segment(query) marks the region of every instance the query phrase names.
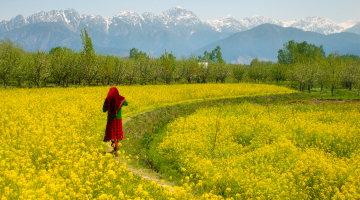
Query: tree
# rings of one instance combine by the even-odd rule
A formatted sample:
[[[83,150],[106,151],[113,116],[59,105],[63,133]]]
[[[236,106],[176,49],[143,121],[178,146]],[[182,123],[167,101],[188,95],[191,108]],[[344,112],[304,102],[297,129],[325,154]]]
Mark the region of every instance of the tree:
[[[348,57],[344,60],[341,60],[340,62],[341,64],[340,77],[339,77],[341,81],[342,82],[344,83],[347,89],[352,90],[352,86],[355,82],[356,65],[356,61],[351,58],[352,57]]]
[[[229,73],[228,68],[225,63],[214,63],[216,64],[212,64],[211,67],[212,77],[215,79],[216,83],[219,82],[224,83],[226,78],[227,78],[228,74]]]
[[[135,60],[127,60],[125,63],[125,77],[128,81],[130,85],[135,84],[136,84],[137,81],[139,77],[139,62]]]
[[[114,66],[113,71],[111,75],[111,79],[115,82],[115,85],[118,85],[122,83],[125,78],[126,74],[125,73],[125,64],[124,60],[118,59],[116,59]]]
[[[73,73],[72,71],[71,76],[72,80],[78,83],[78,85],[80,85],[83,79],[84,70],[82,66],[82,53],[80,52],[76,52],[78,53],[74,53],[73,58],[72,65],[73,63]]]
[[[359,95],[360,91],[360,60],[357,60],[355,63],[355,74],[354,72],[355,76],[355,85],[357,86],[358,90],[357,95]]]
[[[318,58],[315,63],[318,68],[317,71],[316,78],[319,85],[320,83],[320,92],[324,91],[323,90],[323,87],[328,84],[329,78],[329,74],[327,72],[327,62],[326,58]]]
[[[81,62],[83,70],[83,79],[87,82],[87,86],[91,84],[92,80],[96,79],[97,76],[99,71],[99,60],[97,56],[94,51],[91,39],[88,35],[88,34],[85,27],[84,29],[84,33],[81,29],[81,36],[83,47],[83,49],[80,55],[81,55]]]
[[[187,80],[189,84],[190,83],[194,80],[196,81],[200,72],[200,66],[199,66],[197,58],[192,54],[191,54],[188,59],[184,63],[184,76]]]
[[[105,55],[107,56],[99,56],[99,58],[101,57],[99,68],[99,76],[101,80],[103,85],[109,85],[111,80],[111,75],[113,72],[113,68],[115,64],[115,57],[110,55]]]
[[[164,72],[164,69],[161,64],[161,60],[159,59],[153,59],[153,61],[151,65],[152,77],[154,82],[153,83],[157,84],[158,77],[159,78],[160,78]]]
[[[243,78],[246,71],[246,67],[244,65],[240,64],[236,65],[233,65],[232,72],[233,70],[233,77],[237,80],[238,84]]]
[[[170,84],[172,78],[172,74],[174,70],[176,63],[176,58],[177,57],[173,56],[172,52],[170,53],[166,52],[166,48],[164,54],[162,54],[160,58],[162,67],[163,67],[163,72],[162,74],[163,78],[167,84]]]
[[[217,63],[225,63],[225,62],[222,57],[221,48],[222,47],[218,46],[210,53],[206,51],[205,50],[204,55],[203,57],[199,56],[198,57],[198,61],[200,62]]]
[[[173,72],[173,76],[176,84],[177,81],[179,83],[181,78],[184,76],[185,72],[185,67],[186,59],[187,58],[183,59],[176,64]]]
[[[272,79],[278,82],[281,81],[285,81],[287,77],[287,75],[288,65],[286,64],[275,63],[277,64],[271,64],[269,74]]]
[[[39,89],[42,82],[46,84],[45,82],[47,78],[51,75],[50,64],[50,62],[48,56],[44,51],[38,50],[37,52],[32,54],[29,56],[27,56],[28,61],[27,62],[26,61],[27,65],[28,78],[34,82]]]
[[[269,76],[269,72],[271,64],[271,62],[259,62],[257,58],[256,58],[251,61],[250,66],[248,70],[248,74],[249,78],[254,80],[260,82],[260,80],[264,80],[265,79]]]
[[[17,73],[21,73],[23,70],[21,66],[22,55],[20,51],[24,48],[19,45],[20,44],[15,44],[13,41],[6,37],[4,39],[0,39],[0,78],[3,80],[5,89],[7,88],[8,82],[10,79],[14,78]]]
[[[319,55],[320,55],[325,58],[325,53],[323,49],[323,46],[321,44],[318,48],[317,46],[313,44],[309,44],[305,41],[301,43],[298,43],[293,40],[290,40],[290,41],[284,44],[284,48],[279,50],[278,53],[278,63],[285,64],[293,64],[301,60],[302,59],[314,59]]]
[[[139,75],[140,81],[142,85],[146,85],[149,81],[150,80],[152,75],[151,66],[151,60],[144,57],[142,57],[137,60],[139,64]]]
[[[65,83],[67,87],[68,86],[68,82],[70,77],[74,70],[73,56],[74,54],[72,50],[65,47],[55,47],[57,48],[52,48],[49,53],[49,54],[51,58],[51,74],[54,79],[60,81],[58,82],[62,82],[62,86],[65,87]]]
[[[332,96],[335,89],[335,87],[339,82],[340,71],[340,67],[339,65],[341,61],[340,59],[341,59],[338,53],[339,52],[337,52],[330,54],[327,58],[327,72],[325,72],[329,75],[329,79],[328,81],[331,86],[331,90]]]
[[[137,50],[139,49],[133,48],[130,50],[129,57],[131,59],[136,59],[134,60],[144,58],[148,58],[147,54],[145,52],[139,51]]]
[[[219,63],[225,63],[223,59],[222,58],[221,48],[222,47],[218,46],[212,51],[210,58],[216,62]]]
[[[210,76],[210,67],[208,66],[208,62],[200,62],[199,65],[199,69],[200,67],[198,78],[199,76],[199,82],[203,83],[207,83],[208,80]]]

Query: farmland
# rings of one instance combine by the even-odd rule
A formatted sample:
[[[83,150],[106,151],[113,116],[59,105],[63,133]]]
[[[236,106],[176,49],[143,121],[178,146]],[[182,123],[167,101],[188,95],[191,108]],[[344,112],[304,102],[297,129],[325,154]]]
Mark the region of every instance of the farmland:
[[[3,199],[103,199],[134,199],[138,198],[151,199],[167,199],[171,198],[182,199],[190,199],[192,194],[183,187],[176,187],[173,193],[163,188],[157,183],[146,181],[135,175],[126,168],[127,163],[114,162],[113,155],[104,153],[102,139],[106,122],[106,114],[101,112],[103,101],[110,87],[90,87],[74,88],[13,89],[0,91],[2,99],[0,110],[1,137],[0,154],[0,194]],[[147,110],[173,104],[214,99],[262,95],[285,94],[290,94],[295,92],[287,88],[270,85],[250,84],[206,84],[202,85],[135,86],[125,86],[119,87],[120,93],[126,97],[129,103],[128,107],[124,108],[124,117]],[[122,149],[122,155],[130,156],[128,152]]]
[[[200,109],[188,116],[180,117],[168,124],[161,133],[161,137],[151,145],[149,155],[159,170],[180,183],[185,184],[197,191],[207,198],[217,195],[239,199],[332,199],[358,199],[360,186],[359,155],[359,130],[360,104],[318,103],[264,106],[257,104],[246,103],[241,104]]]

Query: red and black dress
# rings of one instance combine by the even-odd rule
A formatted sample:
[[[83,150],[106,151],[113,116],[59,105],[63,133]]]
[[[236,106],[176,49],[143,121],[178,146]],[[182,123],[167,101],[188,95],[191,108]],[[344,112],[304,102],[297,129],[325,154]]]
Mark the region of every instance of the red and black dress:
[[[111,140],[114,141],[116,149],[118,145],[117,141],[123,139],[122,120],[122,114],[121,109],[123,105],[127,107],[128,103],[123,96],[120,96],[118,91],[116,87],[111,87],[109,92],[105,100],[103,107],[103,112],[108,112],[108,118],[107,123],[104,140],[102,141],[107,141]]]

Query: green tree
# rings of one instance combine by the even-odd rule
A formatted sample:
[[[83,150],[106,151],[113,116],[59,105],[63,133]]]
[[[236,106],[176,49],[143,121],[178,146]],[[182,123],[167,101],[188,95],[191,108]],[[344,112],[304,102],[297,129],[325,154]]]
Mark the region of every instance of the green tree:
[[[136,60],[127,60],[125,63],[125,77],[129,83],[131,85],[136,83],[139,77],[139,67],[140,63]]]
[[[276,63],[277,64],[272,64],[270,67],[269,76],[274,80],[278,82],[281,81],[285,81],[287,77],[288,64],[284,64]]]
[[[314,59],[319,55],[320,55],[325,58],[325,53],[323,49],[323,46],[321,44],[319,47],[313,44],[309,44],[305,41],[301,43],[298,43],[293,40],[291,40],[283,45],[284,47],[285,48],[279,50],[278,53],[278,63],[283,64],[293,64],[301,60],[302,59]]]
[[[137,59],[139,66],[139,74],[140,82],[142,85],[146,85],[152,78],[151,63],[152,62],[151,60],[144,57]]]
[[[219,63],[225,63],[225,62],[222,57],[221,48],[222,47],[218,46],[212,51],[211,56],[210,58],[216,62]]]
[[[221,82],[221,83],[225,83],[225,80],[228,76],[229,72],[228,68],[229,69],[225,63],[217,63],[210,65],[211,67],[211,73],[214,80],[215,78],[216,83]]]
[[[6,37],[4,39],[0,39],[0,77],[4,83],[4,86],[6,90],[9,80],[10,80],[15,77],[17,73],[21,73],[21,71],[23,71],[21,63],[22,57],[21,51],[23,50],[23,46],[22,48],[19,44],[15,44],[12,40]]]
[[[139,51],[137,50],[139,49],[133,48],[130,50],[129,57],[131,59],[136,59],[134,60],[144,58],[149,58],[145,52]]]
[[[207,83],[209,78],[210,78],[210,68],[208,62],[200,62],[198,63],[199,65],[199,73],[198,78],[199,76],[199,81],[197,82],[206,83]]]
[[[34,53],[27,57],[29,60],[25,63],[27,63],[26,69],[27,68],[28,75],[28,79],[33,81],[39,89],[41,87],[41,83],[45,83],[46,85],[46,79],[51,75],[51,71],[50,66],[51,65],[50,60],[45,52],[39,50],[35,53]]]
[[[355,74],[354,72],[355,76],[355,85],[357,86],[358,90],[357,95],[359,95],[360,91],[360,60],[356,60],[355,65]]]
[[[157,80],[161,77],[162,77],[164,72],[164,68],[162,66],[162,61],[159,59],[153,59],[153,61],[151,65],[152,76],[153,84],[157,84]]]
[[[107,56],[98,56],[102,58],[101,59],[99,66],[100,67],[99,72],[99,78],[100,78],[103,85],[109,85],[111,80],[111,76],[113,72],[113,70],[115,63],[115,57],[110,55],[105,55]]]
[[[327,72],[327,62],[326,58],[318,58],[315,63],[317,67],[318,67],[316,77],[317,75],[317,81],[319,85],[320,83],[320,92],[324,91],[323,90],[323,87],[328,84],[329,78],[329,74]]]
[[[62,86],[65,87],[65,83],[68,87],[68,83],[72,73],[74,72],[74,68],[73,57],[74,54],[72,50],[65,47],[55,47],[57,48],[52,48],[49,53],[49,55],[51,58],[51,74],[53,78],[59,82],[62,82]]]
[[[160,58],[162,67],[163,67],[163,71],[162,76],[166,83],[166,84],[170,84],[171,81],[173,77],[172,77],[174,69],[176,65],[176,58],[177,57],[173,56],[172,52],[170,53],[169,54],[166,50],[166,48],[164,54],[162,54]]]
[[[85,27],[84,29],[84,33],[82,29],[80,37],[81,36],[83,47],[83,49],[80,55],[81,55],[81,62],[83,70],[83,78],[86,82],[89,86],[93,80],[97,78],[99,70],[99,59],[94,50],[93,47],[91,39],[88,35],[88,34]]]
[[[245,66],[241,64],[236,64],[238,65],[233,65],[232,72],[233,70],[233,77],[237,80],[238,84],[243,78],[246,71],[246,67]]]
[[[355,82],[356,67],[356,61],[350,57],[345,58],[347,59],[341,61],[340,63],[341,63],[340,77],[339,77],[341,82],[344,83],[347,89],[352,90],[352,86]]]
[[[259,62],[257,58],[256,58],[252,60],[248,69],[248,74],[249,78],[254,80],[256,83],[256,81],[260,82],[260,80],[262,81],[266,79],[269,75],[269,73],[270,67],[272,63],[270,62]]]
[[[185,65],[186,59],[182,59],[180,62],[179,60],[175,67],[173,73],[174,81],[179,83],[181,78],[184,76],[185,72]]]
[[[111,75],[111,79],[115,82],[115,85],[119,85],[119,84],[123,83],[124,80],[126,75],[125,66],[125,61],[119,58],[117,58],[114,65],[113,71]]]
[[[340,78],[340,73],[341,67],[340,69],[341,58],[338,53],[339,52],[337,52],[330,54],[327,58],[327,72],[326,72],[329,76],[328,82],[331,87],[331,88],[332,97],[335,89],[335,86],[339,84],[340,81],[339,76]]]
[[[206,51],[205,50],[204,55],[203,57],[199,56],[197,57],[199,58],[197,58],[199,62],[217,63],[223,63],[225,62],[222,57],[221,48],[222,47],[218,46],[210,53]]]

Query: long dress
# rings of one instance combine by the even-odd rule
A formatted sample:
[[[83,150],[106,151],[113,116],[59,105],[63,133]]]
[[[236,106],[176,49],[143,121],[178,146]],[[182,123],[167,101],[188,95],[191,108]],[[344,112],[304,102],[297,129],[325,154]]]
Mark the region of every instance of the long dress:
[[[121,109],[123,105],[127,106],[129,104],[128,103],[123,96],[120,96],[118,91],[116,87],[112,87],[109,92],[104,102],[103,108],[103,112],[108,112],[108,117],[106,129],[104,139],[103,141],[107,141],[111,140],[115,141],[117,147],[117,141],[123,139],[122,120],[122,113]]]
[[[120,109],[117,115],[119,117],[114,118],[108,117],[106,129],[104,139],[103,141],[116,140],[122,140],[123,138],[122,119],[122,109]],[[103,112],[105,112],[107,111],[107,107],[103,107]],[[127,107],[128,103],[126,100],[123,105]]]

